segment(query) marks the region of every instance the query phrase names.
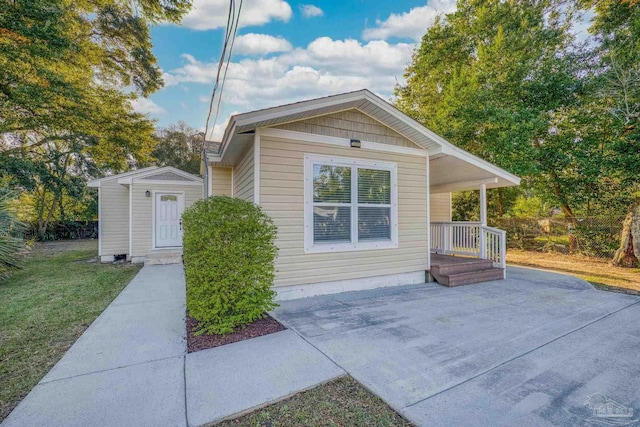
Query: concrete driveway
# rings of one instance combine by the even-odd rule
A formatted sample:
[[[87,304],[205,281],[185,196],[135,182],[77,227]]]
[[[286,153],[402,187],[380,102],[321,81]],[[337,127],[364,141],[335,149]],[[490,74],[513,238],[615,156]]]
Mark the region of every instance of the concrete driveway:
[[[283,302],[274,313],[276,317],[401,413],[418,425],[538,426],[607,425],[603,416],[594,416],[593,408],[609,399],[636,411],[636,416],[617,419],[633,425],[640,417],[640,297],[594,290],[587,282],[567,276],[534,270],[509,268],[507,280],[452,288],[431,284],[349,293]]]

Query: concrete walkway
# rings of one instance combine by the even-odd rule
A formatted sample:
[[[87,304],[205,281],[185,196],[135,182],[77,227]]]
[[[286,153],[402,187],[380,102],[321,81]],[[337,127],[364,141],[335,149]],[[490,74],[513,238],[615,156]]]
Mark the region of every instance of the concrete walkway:
[[[592,396],[605,396],[640,413],[640,363],[640,297],[595,290],[586,282],[569,276],[529,269],[509,268],[507,280],[450,288],[429,284],[348,293],[283,302],[275,312],[275,317],[303,337],[359,381],[412,421],[421,426],[554,426],[585,425],[594,412],[584,403]],[[605,426],[603,419],[596,419],[592,424]]]
[[[71,426],[196,426],[222,419],[292,394],[343,375],[343,371],[291,330],[213,349],[187,354],[185,335],[185,286],[182,265],[146,266],[93,323],[54,367],[3,422],[2,427]]]

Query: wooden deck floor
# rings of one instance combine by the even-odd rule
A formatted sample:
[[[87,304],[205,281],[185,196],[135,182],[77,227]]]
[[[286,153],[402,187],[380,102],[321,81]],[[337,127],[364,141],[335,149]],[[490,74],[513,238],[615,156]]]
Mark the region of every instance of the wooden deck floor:
[[[434,266],[458,264],[462,264],[471,262],[475,262],[479,260],[478,258],[456,255],[457,256],[450,255],[446,255],[431,253],[431,265]]]

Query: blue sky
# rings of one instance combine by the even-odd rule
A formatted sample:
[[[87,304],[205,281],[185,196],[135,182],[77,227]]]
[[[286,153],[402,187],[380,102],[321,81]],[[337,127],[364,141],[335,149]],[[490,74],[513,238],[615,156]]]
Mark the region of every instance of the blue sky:
[[[210,136],[218,139],[231,114],[359,89],[367,88],[387,99],[391,97],[395,83],[402,80],[403,71],[410,60],[413,49],[421,36],[439,13],[453,11],[455,0],[404,0],[386,1],[358,0],[350,1],[314,0],[310,2],[275,0],[244,0],[238,35],[223,94],[222,109],[215,128]],[[133,104],[137,110],[147,113],[163,128],[181,119],[196,129],[203,130],[226,21],[228,0],[194,0],[194,8],[180,26],[164,25],[152,28],[154,52],[164,73],[165,87],[146,99],[140,99]]]

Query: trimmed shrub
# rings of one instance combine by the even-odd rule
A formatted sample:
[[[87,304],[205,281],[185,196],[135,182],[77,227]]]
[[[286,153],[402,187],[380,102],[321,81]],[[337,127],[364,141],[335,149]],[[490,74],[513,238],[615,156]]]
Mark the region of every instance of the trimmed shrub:
[[[199,333],[212,333],[223,334],[231,332],[236,328],[263,317],[265,312],[276,307],[274,299],[276,293],[271,288],[274,277],[274,262],[277,252],[274,242],[277,230],[271,219],[255,204],[238,199],[217,196],[201,200],[185,211],[182,217],[183,229],[183,253],[187,290],[187,307],[189,314],[199,322]]]

